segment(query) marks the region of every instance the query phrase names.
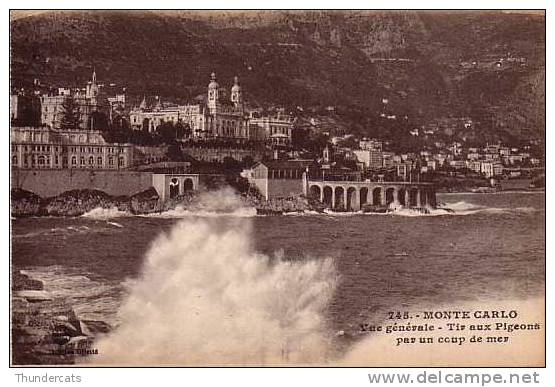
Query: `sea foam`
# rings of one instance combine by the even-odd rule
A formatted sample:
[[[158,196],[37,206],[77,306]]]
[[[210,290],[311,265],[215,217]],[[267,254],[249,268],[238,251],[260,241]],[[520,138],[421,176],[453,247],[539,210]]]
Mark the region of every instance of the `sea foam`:
[[[230,219],[222,223],[219,219],[191,218],[178,222],[169,233],[160,235],[147,253],[141,276],[130,285],[129,293],[119,311],[120,324],[111,334],[95,343],[100,355],[91,358],[95,363],[130,365],[243,365],[324,363],[330,346],[323,312],[333,292],[336,282],[336,273],[332,259],[319,259],[300,261],[289,261],[280,257],[256,254],[251,247],[251,224],[249,219]]]
[[[107,208],[97,207],[86,213],[81,216],[83,217],[96,220],[106,220],[119,217],[126,216],[130,216],[130,214],[124,211],[120,211],[117,207]]]

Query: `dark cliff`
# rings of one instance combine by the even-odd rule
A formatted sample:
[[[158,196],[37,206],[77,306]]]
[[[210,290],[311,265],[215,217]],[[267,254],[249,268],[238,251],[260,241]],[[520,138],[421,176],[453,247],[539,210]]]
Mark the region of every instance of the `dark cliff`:
[[[337,106],[337,121],[362,133],[379,124],[376,120],[383,108],[382,99],[388,99],[388,113],[401,117],[408,116],[407,130],[411,125],[430,125],[458,117],[468,117],[479,123],[478,130],[482,133],[517,137],[544,136],[545,21],[543,16],[494,12],[458,12],[454,13],[420,12],[248,12],[118,12],[90,11],[86,12],[47,13],[15,19],[11,24],[12,58],[12,77],[14,86],[28,86],[36,77],[46,84],[84,84],[89,78],[94,65],[101,81],[126,85],[128,92],[138,100],[145,93],[184,101],[204,92],[210,72],[215,71],[221,85],[230,87],[234,75],[240,75],[248,101],[260,105],[283,104],[290,106]]]

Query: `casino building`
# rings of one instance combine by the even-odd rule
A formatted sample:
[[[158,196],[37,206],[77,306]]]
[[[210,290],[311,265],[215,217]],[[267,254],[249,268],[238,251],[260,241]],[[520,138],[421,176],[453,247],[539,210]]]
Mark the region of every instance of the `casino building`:
[[[229,99],[225,89],[218,84],[215,73],[212,73],[207,89],[207,98],[192,104],[164,108],[160,99],[154,107],[148,107],[145,98],[139,106],[130,112],[130,124],[136,130],[145,130],[151,132],[155,131],[159,125],[165,122],[188,124],[191,130],[193,137],[215,139],[219,138],[235,140],[238,142],[245,141],[249,138],[248,121],[244,109],[242,91],[238,77],[234,77],[234,83],[230,90]]]

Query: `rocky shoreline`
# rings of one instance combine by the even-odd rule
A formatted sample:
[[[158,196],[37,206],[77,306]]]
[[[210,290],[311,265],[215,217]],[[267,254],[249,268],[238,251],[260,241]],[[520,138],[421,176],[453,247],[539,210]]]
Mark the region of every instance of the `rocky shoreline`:
[[[91,347],[96,338],[109,332],[111,328],[106,322],[79,319],[71,306],[67,304],[65,300],[53,297],[45,290],[42,282],[31,278],[17,269],[12,274],[12,296],[11,301],[12,319],[11,334],[12,356],[12,365],[69,365],[77,363],[83,356],[94,355],[95,349]]]
[[[17,218],[43,216],[73,217],[82,215],[97,208],[110,209],[116,209],[134,215],[140,215],[156,213],[160,213],[180,207],[184,209],[194,208],[199,196],[198,193],[192,193],[177,198],[162,202],[154,188],[129,196],[111,196],[102,191],[85,189],[68,191],[54,197],[43,198],[31,192],[19,189],[11,190],[11,205],[12,217]],[[302,196],[296,196],[266,200],[257,195],[244,194],[239,196],[243,206],[255,208],[258,214],[267,215],[276,215],[294,212],[300,213],[305,212],[323,212],[324,206],[316,200]]]

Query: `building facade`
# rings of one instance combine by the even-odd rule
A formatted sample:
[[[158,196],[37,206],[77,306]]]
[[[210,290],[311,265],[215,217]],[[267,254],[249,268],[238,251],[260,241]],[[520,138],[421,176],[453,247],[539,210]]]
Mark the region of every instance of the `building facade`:
[[[258,132],[258,137],[270,145],[279,146],[287,146],[291,144],[293,125],[293,118],[289,116],[278,114],[274,116],[250,117],[249,124],[252,130]]]
[[[93,112],[102,111],[106,107],[99,94],[99,85],[97,84],[96,73],[94,70],[92,76],[92,80],[88,82],[84,89],[74,88],[58,88],[57,93],[48,95],[42,95],[40,99],[41,103],[41,120],[42,124],[54,129],[60,128],[60,123],[65,112],[63,105],[68,98],[72,98],[78,107],[79,121],[79,129],[88,129],[94,126],[91,119]]]
[[[245,171],[245,176],[251,185],[257,188],[263,197],[267,200],[271,198],[296,196],[303,194],[303,177],[309,168],[315,163],[311,160],[294,160],[280,161],[274,160],[272,161],[260,162],[256,164],[249,170]]]
[[[492,162],[482,162],[481,165],[481,173],[485,175],[488,179],[489,178],[504,174],[503,173],[503,165],[499,162],[494,161]]]
[[[244,113],[242,89],[236,76],[228,99],[226,91],[216,81],[216,77],[213,72],[207,90],[207,96],[206,100],[191,104],[164,108],[160,102],[152,108],[147,106],[145,98],[138,108],[132,109],[130,113],[130,122],[133,129],[154,132],[162,123],[169,122],[175,124],[179,123],[190,126],[192,136],[197,138],[228,139],[243,141],[247,140],[249,136],[248,121]]]
[[[363,163],[366,168],[370,169],[383,168],[383,155],[381,150],[373,149],[369,149],[367,150],[354,150],[353,152],[356,156],[358,161]]]
[[[133,166],[133,146],[129,144],[114,144],[106,143],[99,131],[85,130],[58,130],[45,127],[11,127],[11,166],[15,168],[28,169],[62,169],[66,168],[87,169],[105,169],[114,170],[127,169]]]

